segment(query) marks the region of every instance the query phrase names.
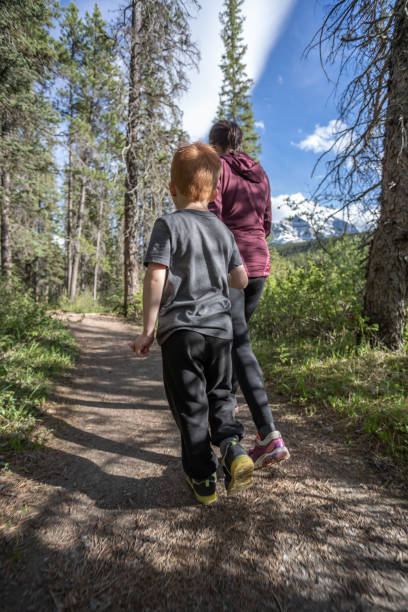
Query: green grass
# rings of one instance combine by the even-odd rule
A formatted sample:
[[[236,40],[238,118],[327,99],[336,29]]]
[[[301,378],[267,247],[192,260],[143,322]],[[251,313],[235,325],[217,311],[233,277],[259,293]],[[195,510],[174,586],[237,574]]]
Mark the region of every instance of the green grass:
[[[65,292],[60,298],[57,307],[65,312],[86,313],[103,313],[110,312],[111,310],[110,306],[105,304],[98,300],[94,300],[92,292],[87,289],[79,294],[71,301]]]
[[[289,397],[292,401],[303,407],[308,413],[325,412],[346,423],[349,435],[367,434],[376,445],[381,454],[392,456],[396,460],[408,461],[408,356],[404,353],[392,353],[365,345],[348,351],[342,347],[337,349],[326,341],[323,346],[314,339],[287,339],[286,343],[282,338],[274,343],[262,341],[255,342],[255,348],[267,380],[272,381],[275,389]]]
[[[390,456],[397,462],[408,463],[408,357],[405,351],[395,353],[370,345],[369,339],[375,340],[375,326],[368,326],[362,315],[365,284],[365,261],[367,250],[361,235],[326,241],[324,250],[316,248],[305,253],[287,252],[283,258],[276,249],[272,251],[271,272],[261,301],[251,320],[252,336],[255,348],[267,380],[271,381],[274,388],[283,393],[309,413],[330,414],[331,422],[338,421],[347,436],[361,436],[361,443],[371,447],[370,439],[380,454]],[[408,348],[408,329],[405,343]]]
[[[77,351],[75,341],[63,324],[46,315],[44,307],[37,304],[19,288],[15,288],[10,293],[0,286],[0,451],[10,449],[16,450],[39,442],[39,436],[36,432],[48,391],[53,380],[66,372],[74,363]]]

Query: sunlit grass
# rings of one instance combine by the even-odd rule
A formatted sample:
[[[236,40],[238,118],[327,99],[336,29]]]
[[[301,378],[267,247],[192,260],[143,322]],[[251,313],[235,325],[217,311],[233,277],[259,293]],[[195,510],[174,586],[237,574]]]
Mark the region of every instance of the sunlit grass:
[[[80,293],[71,301],[65,292],[60,299],[57,307],[65,312],[88,313],[100,313],[109,312],[110,310],[109,306],[102,304],[99,299],[94,300],[93,295],[89,289]]]
[[[290,338],[284,342],[282,338],[274,344],[264,341],[255,343],[257,353],[267,379],[273,381],[274,388],[288,396],[292,401],[306,408],[308,412],[327,411],[347,419],[350,430],[359,433],[365,433],[378,442],[382,453],[390,455],[396,458],[408,460],[408,357],[404,352],[392,353],[364,345],[349,351],[339,350],[327,343],[324,352],[312,339],[304,340]]]
[[[50,385],[55,377],[63,374],[73,365],[76,354],[76,343],[62,323],[53,319],[45,314],[44,308],[34,303],[29,296],[16,289],[11,293],[3,292],[0,303],[0,450],[11,448],[16,450],[39,441],[35,432]]]

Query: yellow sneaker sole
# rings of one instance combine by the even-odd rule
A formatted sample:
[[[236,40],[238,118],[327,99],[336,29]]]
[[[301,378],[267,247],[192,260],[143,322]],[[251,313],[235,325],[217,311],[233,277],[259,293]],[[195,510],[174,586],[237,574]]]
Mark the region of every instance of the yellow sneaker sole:
[[[231,479],[227,491],[227,495],[231,495],[252,486],[253,482],[254,463],[250,457],[246,455],[243,455],[234,459],[231,465]]]

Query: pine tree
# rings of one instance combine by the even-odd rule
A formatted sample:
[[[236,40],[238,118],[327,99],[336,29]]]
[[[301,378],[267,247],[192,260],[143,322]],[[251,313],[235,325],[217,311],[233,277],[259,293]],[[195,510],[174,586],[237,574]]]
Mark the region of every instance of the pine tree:
[[[123,91],[119,70],[115,64],[116,56],[114,40],[108,33],[106,26],[96,3],[92,15],[86,12],[85,21],[79,19],[76,7],[71,3],[67,10],[61,29],[61,47],[64,60],[63,71],[65,86],[62,92],[63,111],[68,123],[66,136],[68,152],[68,163],[66,169],[66,186],[67,270],[68,292],[71,299],[76,296],[79,281],[83,287],[92,285],[95,298],[96,296],[103,249],[103,228],[108,211],[109,187],[119,154],[120,127]]]
[[[17,0],[3,0],[0,15],[0,153],[0,166],[1,186],[0,193],[1,265],[3,276],[10,282],[13,263],[17,265],[19,273],[30,268],[41,269],[40,260],[46,256],[44,245],[51,214],[48,204],[49,198],[47,194],[53,189],[53,168],[51,163],[53,142],[52,133],[56,123],[56,117],[52,110],[45,88],[49,85],[50,72],[55,60],[54,50],[49,31],[55,11],[55,3],[51,0],[28,0],[24,3]],[[40,288],[35,279],[35,292]],[[47,266],[42,264],[43,274]]]
[[[255,121],[250,96],[253,81],[247,77],[245,61],[244,60],[247,47],[243,42],[243,26],[244,18],[241,11],[243,0],[224,0],[225,10],[219,16],[223,27],[221,34],[225,50],[222,56],[221,67],[223,74],[223,81],[219,98],[219,104],[217,112],[217,119],[235,120],[241,128],[243,133],[243,142],[242,147],[245,152],[255,158],[262,151],[259,142],[259,136],[255,130]]]
[[[124,15],[127,25],[125,36],[129,49],[128,61],[129,77],[129,89],[126,146],[124,151],[126,164],[126,184],[124,214],[124,246],[125,290],[124,309],[127,314],[139,289],[140,265],[148,234],[154,219],[169,205],[168,191],[169,167],[173,151],[182,138],[181,115],[176,103],[177,97],[186,87],[185,69],[196,61],[197,52],[190,38],[188,20],[188,5],[196,5],[195,0],[189,3],[182,0],[132,0],[130,18],[128,22],[126,10]]]
[[[76,104],[78,93],[78,85],[79,73],[78,66],[80,59],[83,30],[83,23],[79,16],[79,10],[72,1],[69,6],[63,11],[63,18],[60,24],[60,39],[58,43],[60,75],[64,82],[65,87],[59,90],[56,102],[63,122],[66,126],[65,142],[67,151],[67,161],[65,166],[66,194],[65,232],[66,250],[66,272],[65,289],[69,292],[71,284],[73,253],[73,196],[75,171],[73,151],[74,141],[74,119],[77,113]]]

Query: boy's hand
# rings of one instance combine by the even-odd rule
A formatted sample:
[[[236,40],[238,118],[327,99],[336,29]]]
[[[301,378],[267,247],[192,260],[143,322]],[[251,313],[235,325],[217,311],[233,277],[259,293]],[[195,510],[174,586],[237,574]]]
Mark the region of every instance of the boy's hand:
[[[147,357],[149,353],[150,346],[151,346],[154,340],[154,334],[148,335],[143,333],[136,337],[136,339],[130,344],[130,348],[135,352],[137,357]]]

